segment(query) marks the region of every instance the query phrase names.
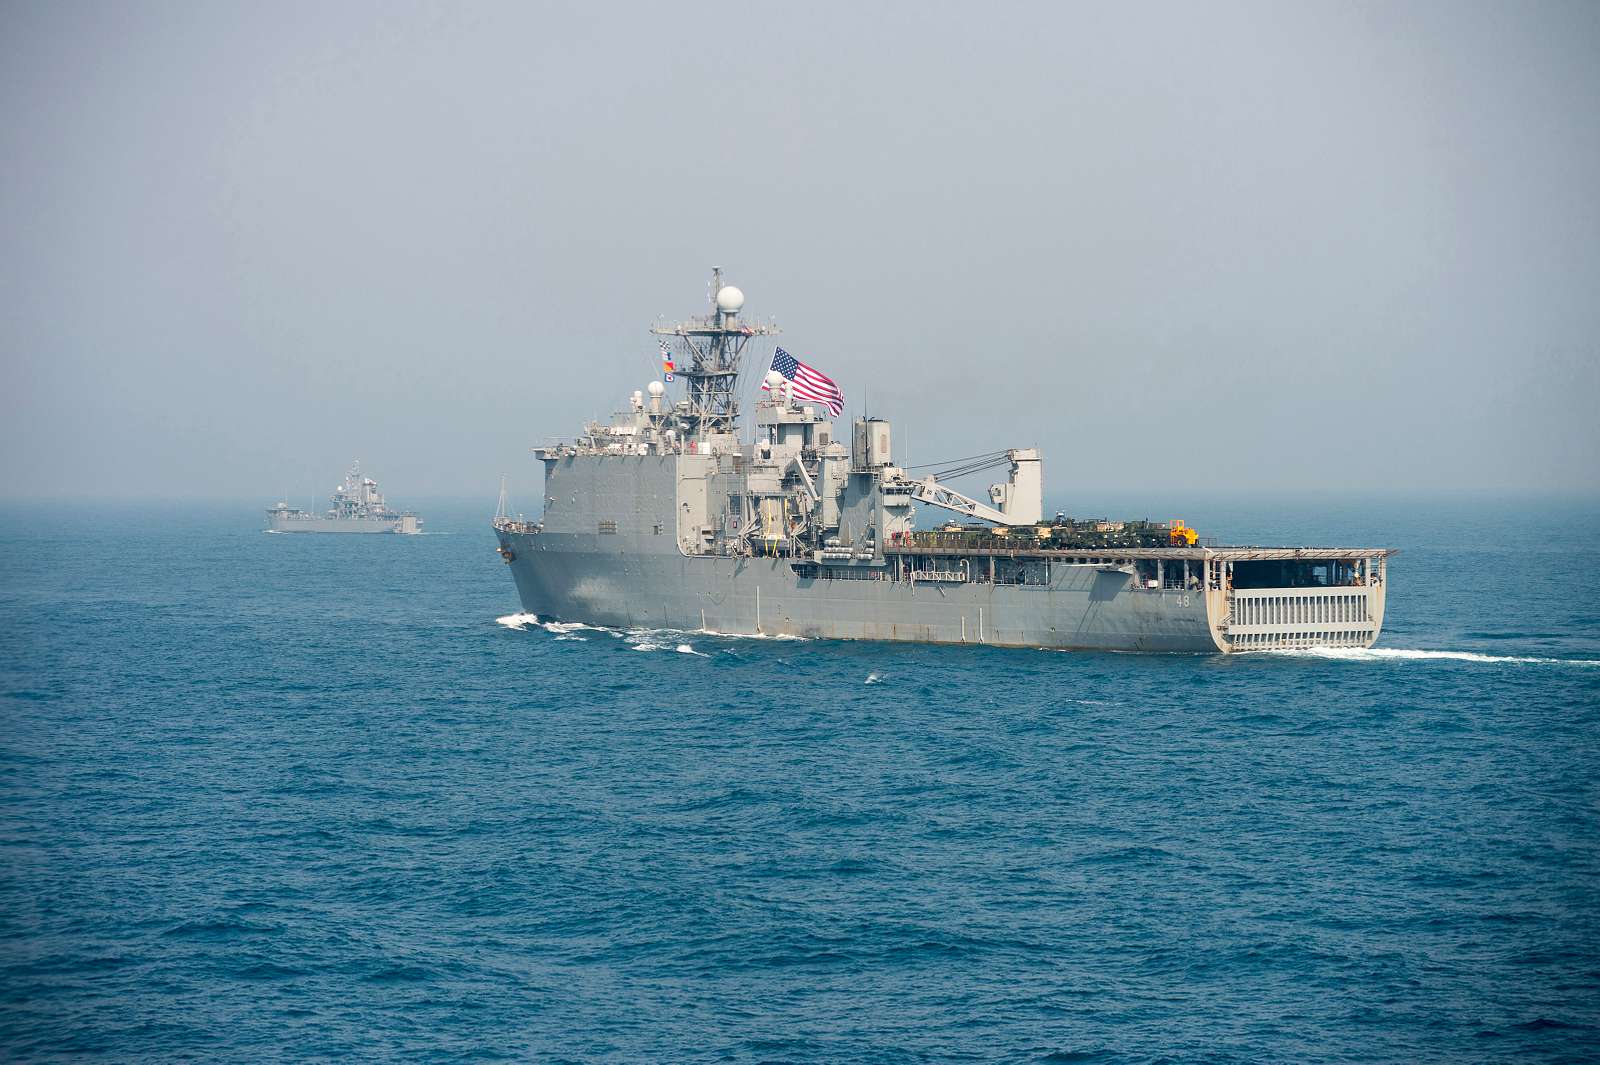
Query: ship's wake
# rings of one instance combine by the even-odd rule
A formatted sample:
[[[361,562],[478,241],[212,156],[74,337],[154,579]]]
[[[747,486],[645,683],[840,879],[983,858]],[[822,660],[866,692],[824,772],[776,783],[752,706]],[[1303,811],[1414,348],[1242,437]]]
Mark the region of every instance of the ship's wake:
[[[611,631],[611,635],[622,639],[631,650],[648,652],[668,650],[676,653],[698,657],[707,658],[711,656],[695,649],[691,644],[681,641],[681,637],[686,634],[679,630],[633,630],[626,633]]]
[[[1600,667],[1600,659],[1571,659],[1537,656],[1513,655],[1493,655],[1466,651],[1432,650],[1376,647],[1370,648],[1314,647],[1310,648],[1268,650],[1243,653],[1360,662],[1452,661],[1486,664],[1513,664]]]
[[[619,638],[621,634],[610,630],[575,622],[541,621],[537,615],[529,613],[517,613],[496,618],[497,623],[513,630],[524,631],[535,628],[549,632],[558,640],[583,642],[589,638],[581,632],[603,632]]]
[[[793,641],[807,642],[809,638],[797,635],[789,634],[743,633],[730,633],[707,628],[694,631],[698,634],[721,639],[756,640]]]
[[[734,633],[708,629],[685,630],[669,628],[639,628],[623,630],[577,622],[544,621],[534,613],[514,613],[496,618],[497,624],[518,631],[541,629],[559,638],[586,639],[578,633],[604,633],[614,638],[621,639],[635,650],[673,650],[683,653],[701,654],[680,641],[684,636],[700,636],[723,640],[761,640],[806,642],[809,638],[791,634]]]
[[[623,642],[629,649],[642,652],[669,651],[690,656],[706,658],[712,657],[683,640],[688,636],[706,636],[721,639],[767,639],[800,640],[805,638],[794,636],[778,636],[729,634],[706,630],[652,629],[645,628],[622,630],[576,622],[545,621],[533,613],[514,613],[496,618],[497,624],[516,631],[542,630],[554,636],[557,641],[586,641],[589,633],[602,633]]]

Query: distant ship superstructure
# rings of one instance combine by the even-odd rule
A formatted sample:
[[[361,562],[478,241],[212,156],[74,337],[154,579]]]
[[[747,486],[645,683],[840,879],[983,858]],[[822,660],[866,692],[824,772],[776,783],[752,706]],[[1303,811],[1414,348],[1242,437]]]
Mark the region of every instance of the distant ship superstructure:
[[[398,512],[388,507],[374,480],[362,474],[359,463],[354,463],[341,485],[334,489],[331,509],[321,515],[292,507],[286,502],[280,502],[266,511],[268,531],[277,532],[417,534],[421,531],[422,520],[412,511]]]
[[[746,444],[738,438],[738,373],[745,349],[777,329],[742,321],[743,294],[713,274],[709,315],[657,329],[687,385],[686,398],[673,402],[655,380],[608,423],[590,423],[576,441],[535,449],[545,468],[543,518],[527,522],[499,513],[493,525],[525,610],[548,618],[618,626],[653,626],[735,633],[1074,648],[1215,652],[1317,646],[1370,646],[1381,630],[1390,550],[1378,548],[1216,547],[1181,522],[1043,519],[1041,458],[1033,448],[1012,448],[965,460],[920,477],[893,463],[889,422],[858,417],[847,448],[818,408],[797,402],[782,374],[768,372],[755,413],[757,440]],[[939,480],[992,467],[1007,471],[984,503]],[[918,503],[950,511],[960,520],[930,531],[913,527]]]

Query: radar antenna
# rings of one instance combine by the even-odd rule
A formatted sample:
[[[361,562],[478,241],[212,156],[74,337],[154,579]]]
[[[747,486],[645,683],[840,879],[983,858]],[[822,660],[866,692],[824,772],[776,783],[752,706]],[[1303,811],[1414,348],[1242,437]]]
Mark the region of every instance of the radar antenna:
[[[714,267],[710,287],[710,314],[675,324],[658,325],[650,331],[671,346],[679,374],[687,383],[687,410],[679,414],[685,433],[701,438],[710,433],[728,433],[736,430],[739,411],[738,384],[741,360],[751,339],[780,332],[775,325],[747,324],[740,318],[745,296],[738,287],[723,284],[721,267]]]

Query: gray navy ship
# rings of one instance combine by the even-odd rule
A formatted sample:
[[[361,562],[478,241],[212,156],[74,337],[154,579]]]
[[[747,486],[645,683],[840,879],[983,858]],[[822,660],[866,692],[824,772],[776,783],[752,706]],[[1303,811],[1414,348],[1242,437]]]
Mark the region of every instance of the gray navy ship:
[[[525,611],[544,620],[759,635],[1135,651],[1222,652],[1372,645],[1382,626],[1391,550],[1380,548],[1217,546],[1180,521],[1044,518],[1041,455],[1031,447],[998,450],[919,475],[895,464],[888,420],[855,418],[847,440],[837,439],[829,408],[809,401],[775,358],[754,408],[755,440],[740,440],[741,365],[776,328],[743,319],[744,295],[714,270],[709,314],[655,329],[668,367],[676,367],[686,386],[683,399],[670,399],[662,381],[653,381],[607,422],[591,422],[575,440],[534,449],[544,468],[543,514],[537,522],[509,516],[503,503],[492,525]],[[1006,476],[981,501],[942,481],[992,467]],[[914,525],[919,506],[948,512],[952,520],[929,530]]]
[[[358,461],[348,471],[342,484],[334,489],[331,508],[322,515],[292,507],[286,502],[280,502],[266,511],[266,527],[268,532],[407,534],[418,534],[423,521],[412,511],[398,512],[389,508],[374,479],[362,474]]]

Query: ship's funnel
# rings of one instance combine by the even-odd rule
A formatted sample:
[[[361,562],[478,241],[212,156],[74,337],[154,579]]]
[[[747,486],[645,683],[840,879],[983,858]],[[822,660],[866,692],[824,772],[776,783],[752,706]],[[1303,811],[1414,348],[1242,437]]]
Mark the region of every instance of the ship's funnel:
[[[880,418],[858,418],[854,424],[853,454],[852,458],[854,468],[861,470],[885,466],[891,464],[890,423]]]

